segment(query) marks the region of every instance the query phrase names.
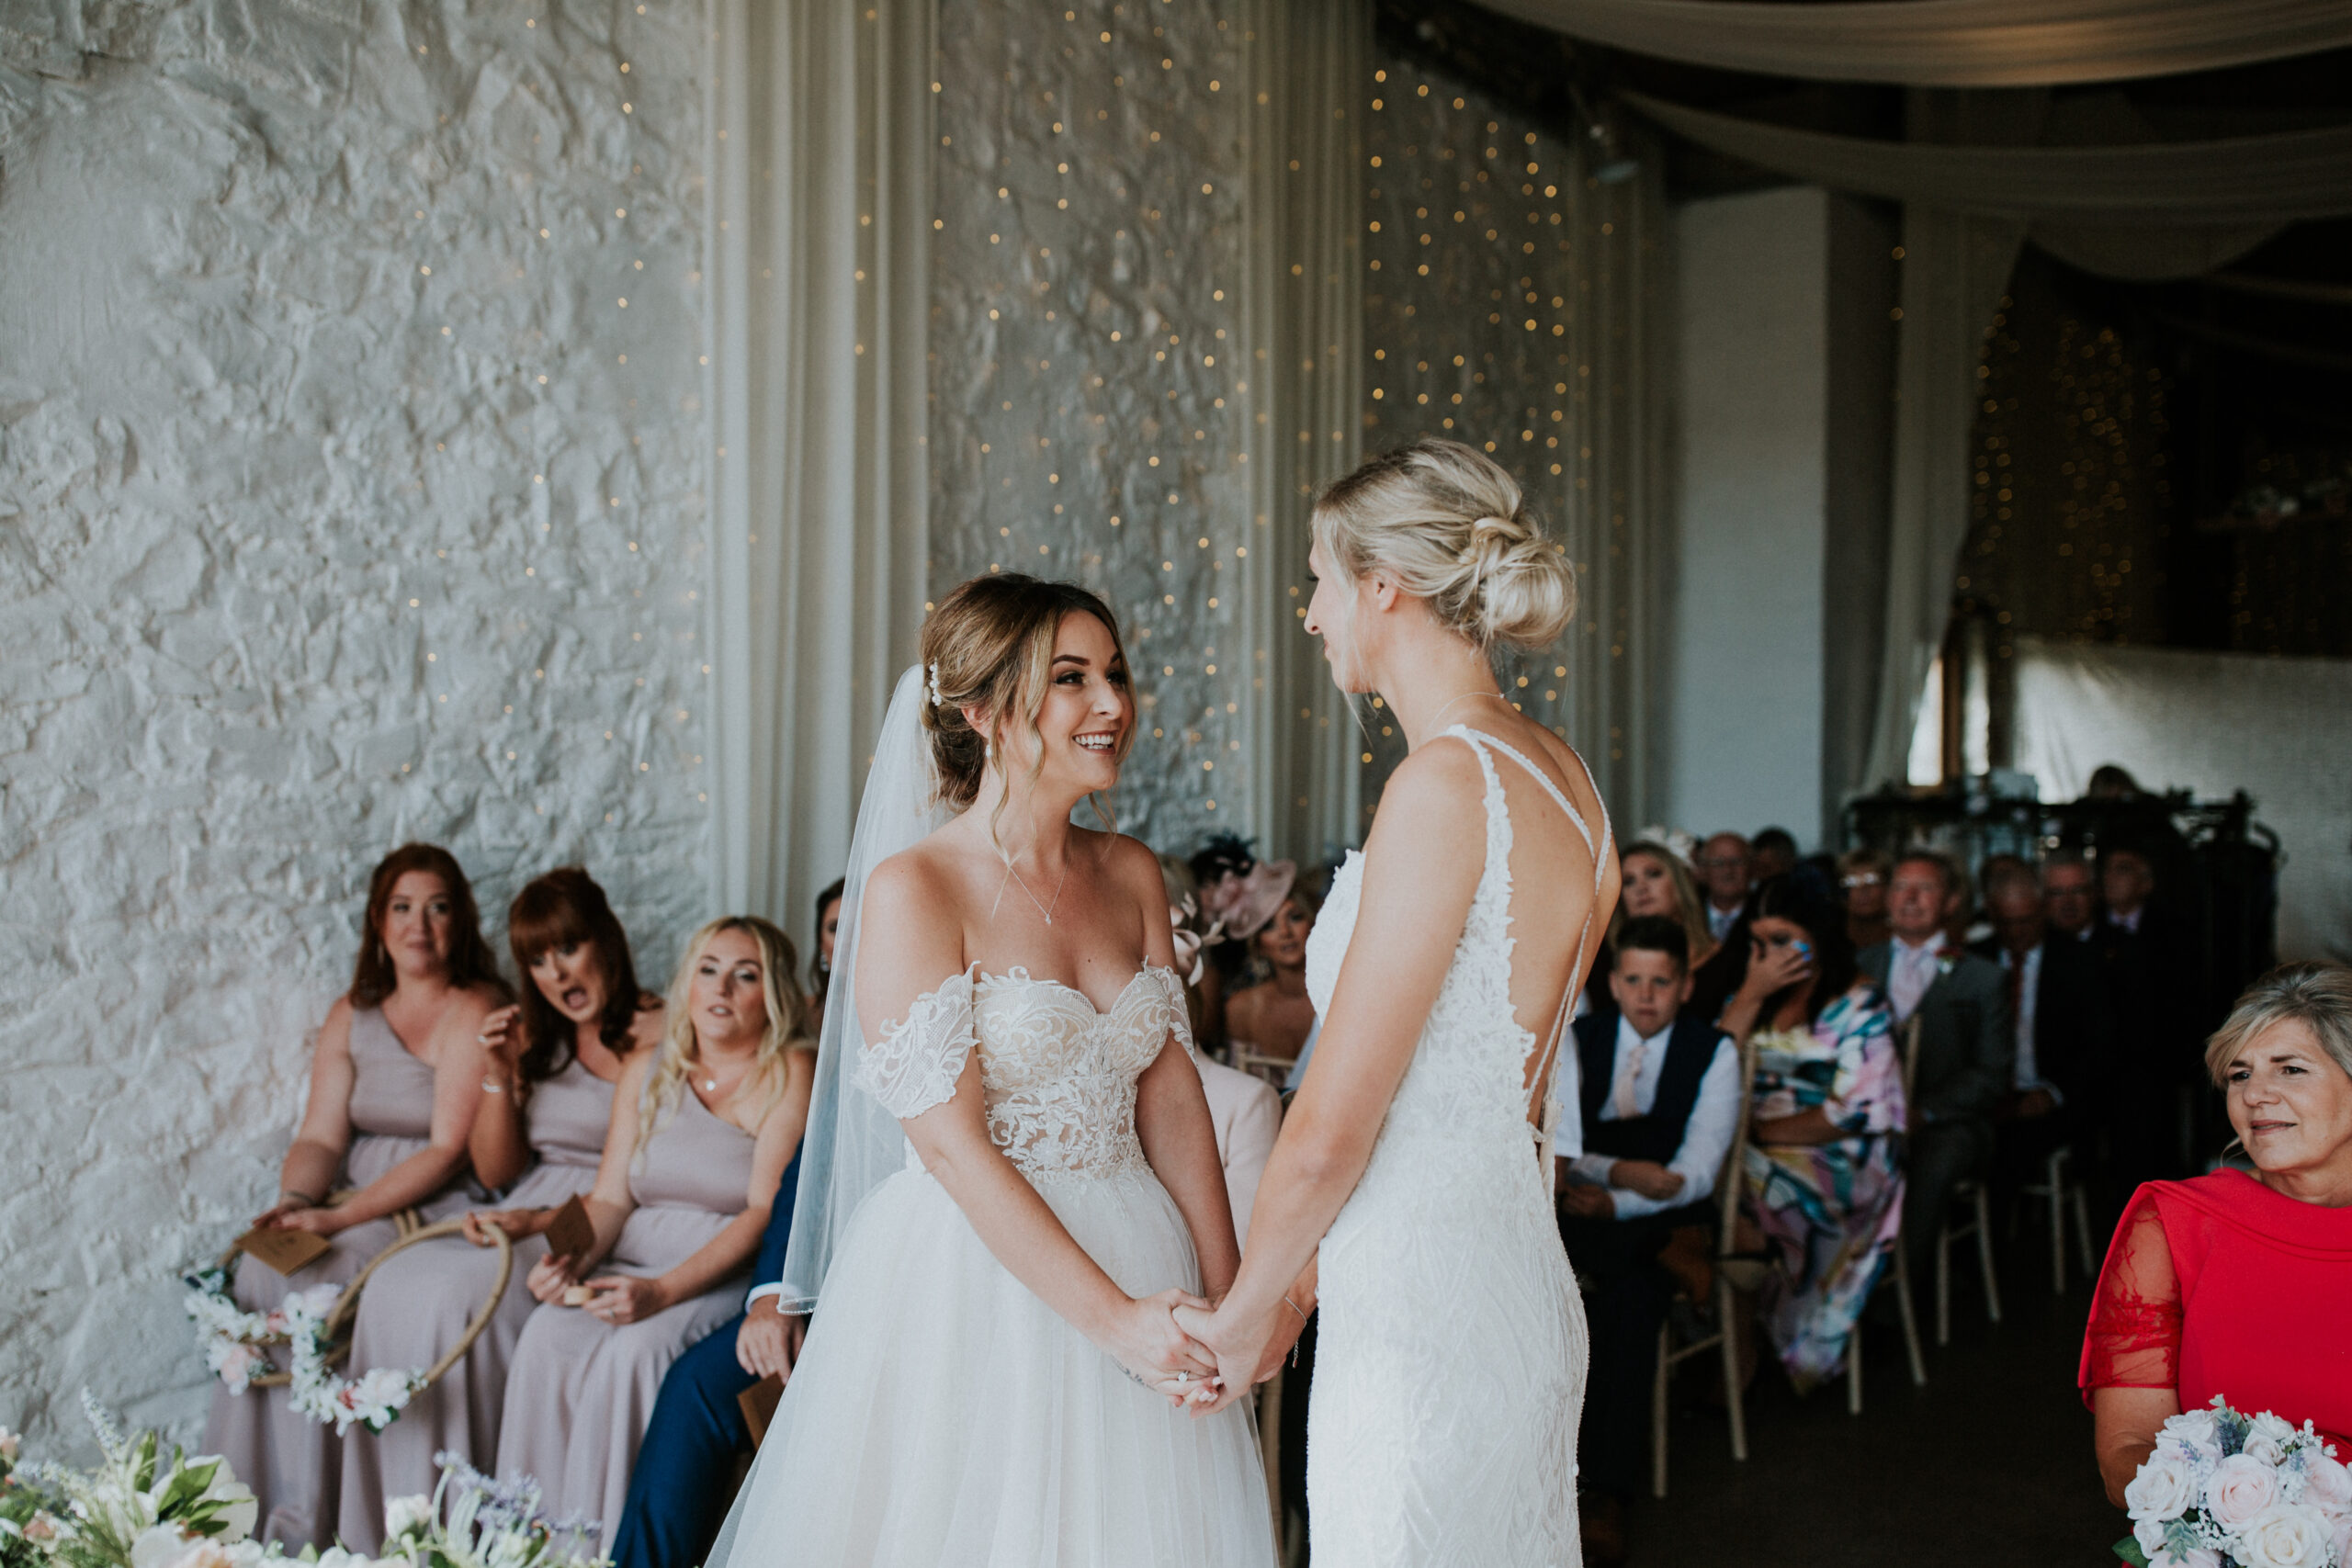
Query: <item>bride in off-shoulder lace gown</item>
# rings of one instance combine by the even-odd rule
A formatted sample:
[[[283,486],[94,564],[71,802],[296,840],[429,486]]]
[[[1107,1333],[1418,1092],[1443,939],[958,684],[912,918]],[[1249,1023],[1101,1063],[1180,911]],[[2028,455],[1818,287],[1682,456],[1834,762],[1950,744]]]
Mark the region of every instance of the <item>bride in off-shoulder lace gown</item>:
[[[761,1564],[1182,1565],[1272,1563],[1265,1486],[1246,1405],[1195,1420],[1137,1382],[1005,1269],[910,1147],[905,1168],[870,1192],[827,1277],[822,1304],[734,1521],[729,1568]],[[989,1134],[1048,1203],[1074,1240],[1131,1296],[1201,1285],[1192,1243],[1178,1209],[1146,1161],[1134,1124],[1137,1077],[1165,1048],[1193,1051],[1180,981],[1168,968],[1142,968],[1105,1013],[1075,989],[1023,973],[956,975],[926,995],[861,1055],[854,1081],[902,1119],[946,1100],[971,1051],[980,1055]]]

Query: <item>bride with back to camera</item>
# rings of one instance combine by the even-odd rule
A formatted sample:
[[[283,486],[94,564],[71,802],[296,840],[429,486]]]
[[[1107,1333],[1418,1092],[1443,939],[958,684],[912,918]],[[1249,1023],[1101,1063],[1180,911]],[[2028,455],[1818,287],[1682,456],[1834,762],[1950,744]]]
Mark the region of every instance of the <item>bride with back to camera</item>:
[[[1380,693],[1411,748],[1385,787],[1366,844],[1336,874],[1306,956],[1322,1036],[1260,1185],[1238,1278],[1214,1313],[1180,1306],[1176,1320],[1217,1357],[1221,1410],[1272,1368],[1321,1294],[1307,1452],[1311,1553],[1318,1568],[1450,1564],[1527,1568],[1579,1562],[1574,1452],[1588,1358],[1584,1319],[1549,1198],[1553,1155],[1577,1152],[1551,1147],[1560,1105],[1576,1100],[1559,1043],[1619,889],[1605,811],[1580,758],[1503,696],[1489,660],[1496,645],[1547,645],[1573,614],[1573,572],[1498,465],[1458,442],[1426,439],[1368,463],[1317,499],[1310,561],[1317,581],[1306,618],[1343,693]]]
[[[1246,1411],[1206,1414],[1216,1365],[1175,1325],[1171,1309],[1224,1292],[1238,1256],[1209,1111],[1196,1071],[1159,863],[1136,840],[1072,824],[1073,809],[1115,784],[1136,716],[1113,613],[1087,590],[1008,573],[974,579],[948,596],[923,626],[922,664],[900,679],[870,770],[850,857],[802,1179],[783,1282],[790,1307],[822,1301],[755,1466],[708,1561],[713,1568],[794,1565],[1270,1565],[1274,1557],[1262,1471]]]

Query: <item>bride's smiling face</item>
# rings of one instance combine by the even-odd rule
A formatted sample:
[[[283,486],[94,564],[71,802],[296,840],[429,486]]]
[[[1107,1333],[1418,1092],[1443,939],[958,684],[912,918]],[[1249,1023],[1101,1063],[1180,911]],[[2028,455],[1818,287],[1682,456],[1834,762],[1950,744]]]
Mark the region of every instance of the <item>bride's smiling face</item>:
[[[999,749],[1008,786],[1076,797],[1114,786],[1133,728],[1135,710],[1126,667],[1108,629],[1093,615],[1073,611],[1063,615],[1057,629],[1051,673],[1034,736],[1017,720],[1001,728]],[[1032,784],[1031,769],[1037,766],[1042,739],[1043,763]]]

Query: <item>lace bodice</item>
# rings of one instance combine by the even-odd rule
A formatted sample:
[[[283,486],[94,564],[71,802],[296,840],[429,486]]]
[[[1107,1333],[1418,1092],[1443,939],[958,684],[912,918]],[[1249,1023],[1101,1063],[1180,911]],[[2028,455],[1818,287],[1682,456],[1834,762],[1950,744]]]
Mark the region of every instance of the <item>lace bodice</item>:
[[[1058,981],[1035,979],[1020,966],[999,977],[969,969],[914,1001],[904,1021],[884,1025],[879,1039],[862,1049],[853,1082],[903,1121],[951,1099],[968,1054],[978,1047],[989,1136],[1027,1175],[1112,1175],[1140,1168],[1145,1161],[1135,1127],[1137,1080],[1173,1037],[1191,1057],[1194,1053],[1181,983],[1171,969],[1146,964],[1104,1011],[1098,1011],[1086,995]]]
[[[1459,943],[1382,1133],[1382,1139],[1427,1137],[1453,1142],[1497,1142],[1521,1151],[1526,1125],[1525,1064],[1541,1042],[1518,1021],[1511,998],[1511,964],[1515,942],[1510,932],[1512,828],[1499,775],[1487,748],[1500,749],[1542,782],[1594,850],[1598,877],[1604,870],[1610,835],[1606,818],[1598,838],[1537,768],[1508,745],[1458,725],[1444,732],[1470,743],[1482,768],[1487,830],[1486,862]],[[1327,1014],[1359,913],[1363,862],[1360,852],[1351,850],[1334,878],[1306,949],[1306,984],[1318,1016]],[[1576,1102],[1574,1052],[1558,1054],[1549,1100],[1554,1110]],[[1577,1123],[1571,1117],[1565,1125],[1571,1139]]]

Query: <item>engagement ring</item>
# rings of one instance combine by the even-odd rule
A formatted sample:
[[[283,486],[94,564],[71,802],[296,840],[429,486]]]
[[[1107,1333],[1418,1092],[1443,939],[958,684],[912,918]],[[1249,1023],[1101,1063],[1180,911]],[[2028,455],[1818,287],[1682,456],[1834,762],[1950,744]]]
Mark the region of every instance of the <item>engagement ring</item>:
[[[1189,1370],[1181,1370],[1176,1373],[1175,1380],[1180,1385],[1189,1383],[1191,1380]]]

